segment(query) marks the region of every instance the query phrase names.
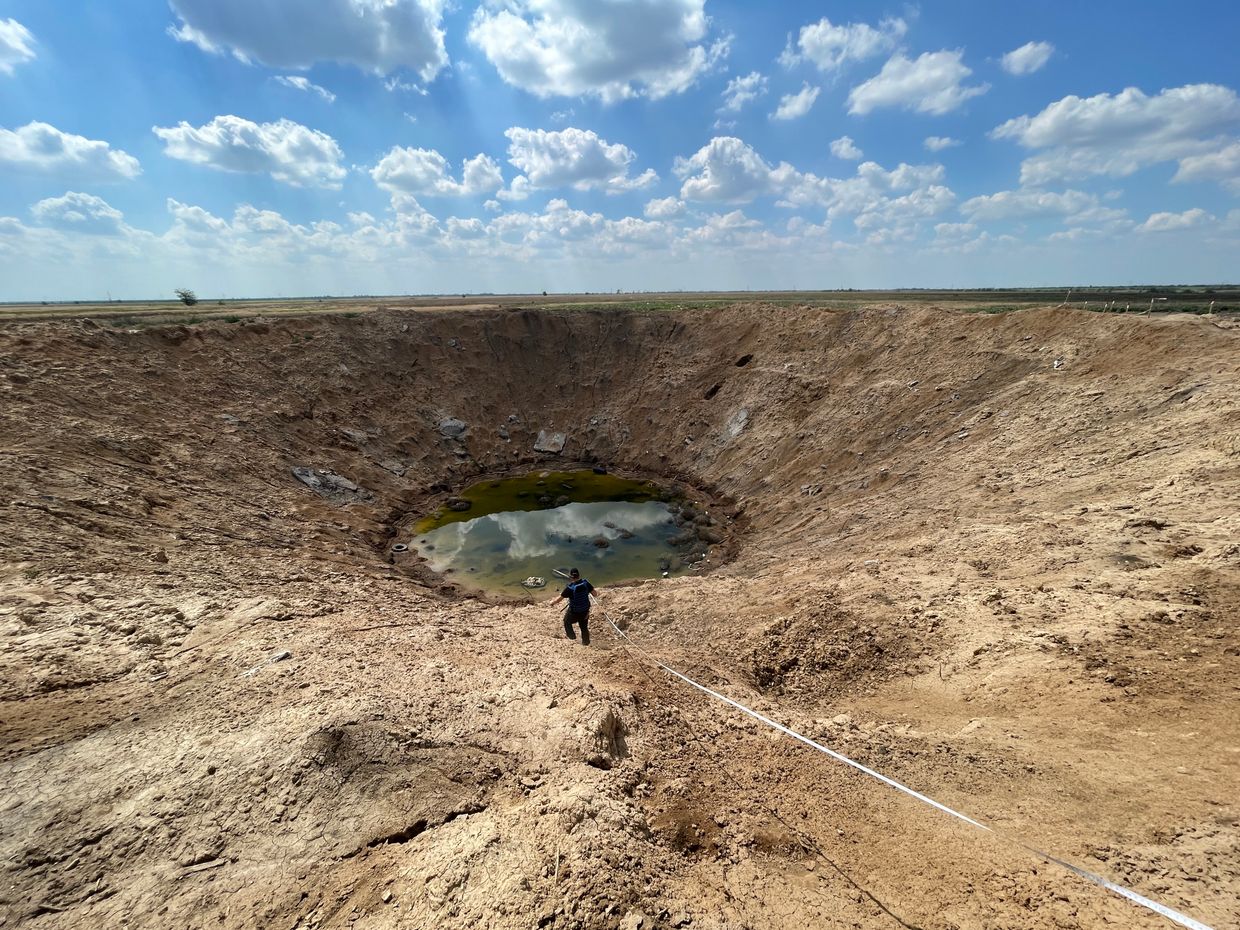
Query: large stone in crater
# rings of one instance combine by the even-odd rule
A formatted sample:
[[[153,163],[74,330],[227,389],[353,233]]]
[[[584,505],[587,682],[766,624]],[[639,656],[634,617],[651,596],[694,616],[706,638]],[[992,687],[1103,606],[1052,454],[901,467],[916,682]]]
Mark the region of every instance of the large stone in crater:
[[[316,469],[311,467],[300,466],[291,468],[292,474],[305,485],[325,498],[338,502],[360,498],[370,499],[370,493],[345,477],[327,469]]]
[[[567,443],[567,437],[566,433],[544,430],[540,430],[533,447],[534,451],[555,454],[561,453]]]
[[[439,428],[441,434],[448,438],[457,439],[461,437],[468,429],[468,425],[464,422],[454,417],[449,417],[440,421]]]
[[[740,435],[745,429],[748,424],[750,416],[750,411],[745,408],[741,408],[734,413],[725,426],[724,435],[725,440],[734,439]]]

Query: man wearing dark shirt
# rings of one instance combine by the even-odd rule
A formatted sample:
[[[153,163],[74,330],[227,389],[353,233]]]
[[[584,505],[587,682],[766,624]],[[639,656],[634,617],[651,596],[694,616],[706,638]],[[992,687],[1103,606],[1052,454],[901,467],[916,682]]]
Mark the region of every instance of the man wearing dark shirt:
[[[569,639],[577,639],[573,627],[574,622],[580,626],[582,643],[585,647],[590,645],[590,635],[588,627],[588,620],[590,608],[590,595],[595,589],[587,579],[581,579],[578,568],[572,568],[570,572],[570,580],[554,603],[565,599],[569,602],[564,614],[563,622],[566,635]]]

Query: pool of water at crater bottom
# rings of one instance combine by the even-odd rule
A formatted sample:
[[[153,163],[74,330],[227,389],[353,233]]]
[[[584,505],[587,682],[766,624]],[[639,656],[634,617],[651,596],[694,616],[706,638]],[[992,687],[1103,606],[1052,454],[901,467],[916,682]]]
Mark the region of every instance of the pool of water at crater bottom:
[[[577,567],[585,578],[600,587],[617,581],[675,575],[688,571],[671,539],[680,532],[669,504],[662,501],[597,501],[569,503],[541,510],[496,512],[450,523],[414,536],[412,547],[427,560],[428,567],[466,586],[499,593],[545,595],[556,593],[567,581],[555,572]],[[545,579],[545,588],[529,590],[521,584],[530,576]]]

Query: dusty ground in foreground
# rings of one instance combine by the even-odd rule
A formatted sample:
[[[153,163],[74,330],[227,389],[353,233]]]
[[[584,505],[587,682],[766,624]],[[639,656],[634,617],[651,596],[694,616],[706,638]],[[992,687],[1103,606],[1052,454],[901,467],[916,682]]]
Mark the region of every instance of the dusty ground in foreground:
[[[685,479],[731,500],[745,529],[735,561],[704,575],[613,590],[605,603],[650,653],[921,791],[1218,927],[1240,927],[1240,331],[1232,320],[1126,318],[1048,309],[992,316],[880,307],[848,312],[749,305],[706,311],[424,311],[116,330],[76,321],[18,324],[0,331],[0,501],[5,557],[0,573],[0,927],[1035,928],[1169,926],[1161,919],[734,715],[651,669],[601,628],[589,651],[560,639],[548,606],[485,605],[406,577],[385,560],[392,527],[421,496],[488,470],[578,461]],[[329,469],[359,486],[321,496],[292,478],[293,466]],[[542,428],[570,433],[562,459],[531,451]],[[470,424],[460,440],[439,431],[448,416]]]

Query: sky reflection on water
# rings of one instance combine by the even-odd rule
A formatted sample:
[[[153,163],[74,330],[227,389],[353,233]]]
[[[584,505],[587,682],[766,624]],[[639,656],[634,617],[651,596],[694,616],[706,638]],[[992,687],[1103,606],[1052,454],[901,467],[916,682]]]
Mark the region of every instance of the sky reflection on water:
[[[667,504],[658,501],[645,503],[615,502],[571,503],[549,510],[501,512],[443,526],[416,537],[413,546],[435,572],[450,572],[461,584],[496,591],[521,594],[520,581],[531,575],[547,578],[546,594],[563,586],[553,569],[575,566],[597,586],[637,578],[660,577],[665,566],[674,574],[683,570],[677,551],[667,542],[678,530]],[[607,539],[607,547],[596,546],[596,538]]]

